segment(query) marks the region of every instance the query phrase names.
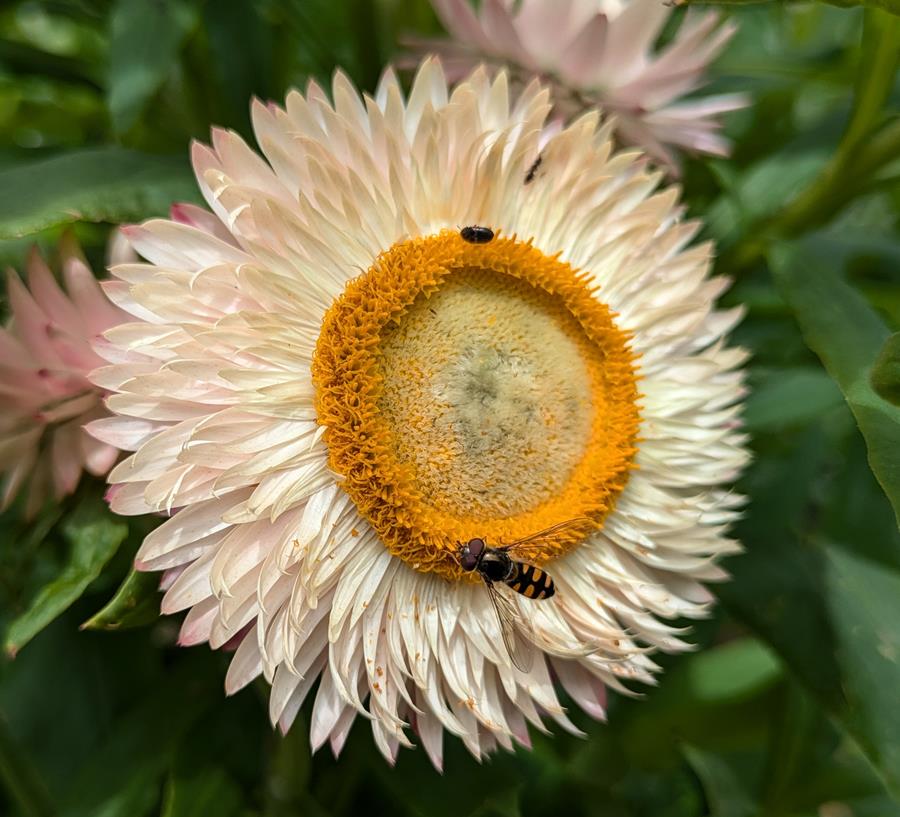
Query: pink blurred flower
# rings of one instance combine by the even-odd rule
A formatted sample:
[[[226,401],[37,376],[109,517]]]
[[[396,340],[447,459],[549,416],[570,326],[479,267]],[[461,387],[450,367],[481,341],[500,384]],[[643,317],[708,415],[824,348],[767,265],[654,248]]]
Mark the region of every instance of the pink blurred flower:
[[[462,78],[481,62],[496,66],[507,64],[513,77],[524,83],[534,75],[554,84],[557,116],[566,120],[592,107],[616,115],[617,135],[622,142],[638,146],[672,170],[677,170],[677,149],[723,156],[729,153],[729,143],[720,134],[720,114],[746,106],[749,102],[743,94],[725,94],[678,101],[703,84],[705,71],[737,29],[731,24],[719,25],[719,14],[688,15],[669,45],[657,51],[653,46],[674,8],[660,0],[483,0],[478,14],[467,0],[431,0],[451,40],[415,40],[410,43],[418,55],[428,52],[440,54],[450,81]]]
[[[27,287],[13,269],[8,272],[7,292],[11,318],[6,329],[0,329],[0,471],[3,475],[0,507],[7,507],[28,482],[29,488],[25,513],[32,516],[49,495],[60,498],[75,491],[83,469],[98,476],[107,474],[119,450],[88,435],[82,428],[86,422],[107,415],[100,390],[89,382],[86,374],[103,362],[92,349],[92,341],[128,316],[107,299],[73,239],[64,238],[60,246],[64,291],[35,247],[27,260]]]

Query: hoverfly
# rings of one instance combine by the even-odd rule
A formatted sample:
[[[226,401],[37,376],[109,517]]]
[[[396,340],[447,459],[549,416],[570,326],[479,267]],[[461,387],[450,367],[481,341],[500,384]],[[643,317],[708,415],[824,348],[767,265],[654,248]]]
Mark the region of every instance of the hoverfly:
[[[460,235],[466,242],[476,244],[483,244],[488,243],[494,239],[494,232],[489,228],[481,226],[464,226],[460,231]]]
[[[459,546],[458,559],[461,568],[466,572],[477,571],[484,581],[493,607],[498,618],[505,647],[515,667],[524,672],[528,672],[531,665],[531,644],[520,634],[520,629],[530,631],[530,626],[521,616],[511,599],[498,590],[497,584],[504,584],[521,595],[533,600],[544,600],[555,595],[555,584],[549,574],[534,565],[513,559],[517,549],[573,524],[590,520],[576,518],[553,526],[505,545],[494,547],[488,546],[482,538],[474,538]]]

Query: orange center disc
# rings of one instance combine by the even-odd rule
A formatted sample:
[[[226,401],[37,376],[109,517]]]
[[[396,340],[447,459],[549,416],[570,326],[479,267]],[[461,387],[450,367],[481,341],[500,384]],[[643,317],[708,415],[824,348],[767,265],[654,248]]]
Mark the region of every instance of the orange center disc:
[[[521,556],[541,565],[564,553],[601,525],[627,481],[633,462],[639,418],[636,376],[626,334],[615,326],[612,313],[596,296],[584,274],[524,242],[498,237],[486,244],[468,244],[455,232],[402,241],[381,255],[367,272],[350,282],[325,316],[312,367],[319,423],[325,426],[330,468],[343,477],[342,486],[391,552],[415,568],[455,579],[463,576],[456,559],[459,543],[478,536],[497,546],[575,519],[524,548]]]

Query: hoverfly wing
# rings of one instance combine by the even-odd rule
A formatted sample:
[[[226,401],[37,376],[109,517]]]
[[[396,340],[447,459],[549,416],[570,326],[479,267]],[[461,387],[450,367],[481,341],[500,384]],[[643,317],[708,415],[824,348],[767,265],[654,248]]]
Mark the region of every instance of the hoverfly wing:
[[[532,665],[532,646],[519,630],[519,626],[527,627],[512,601],[503,595],[492,582],[485,580],[487,591],[498,620],[503,641],[510,658],[514,666],[523,673],[528,673]]]
[[[592,520],[586,517],[577,517],[557,524],[525,537],[495,548],[514,556],[517,550],[558,531],[574,525],[586,522],[591,523]]]

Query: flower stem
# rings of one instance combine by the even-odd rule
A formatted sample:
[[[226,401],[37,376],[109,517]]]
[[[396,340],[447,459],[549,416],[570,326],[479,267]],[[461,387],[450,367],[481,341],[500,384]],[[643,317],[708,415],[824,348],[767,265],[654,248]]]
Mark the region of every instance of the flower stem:
[[[854,154],[852,163],[847,153],[839,149],[834,158],[810,187],[791,202],[777,218],[774,226],[779,236],[793,237],[823,225],[829,221],[843,208],[849,199],[867,190],[878,171],[900,154],[900,118],[882,129]]]
[[[845,207],[849,200],[871,189],[879,171],[900,155],[900,119],[894,118],[885,123],[883,108],[890,95],[900,56],[900,18],[879,10],[867,9],[861,47],[862,52],[855,85],[853,107],[849,122],[833,157],[813,182],[774,216],[761,219],[745,232],[746,238],[731,249],[724,262],[733,273],[745,271],[764,257],[768,245],[780,239],[793,238],[827,224]]]

